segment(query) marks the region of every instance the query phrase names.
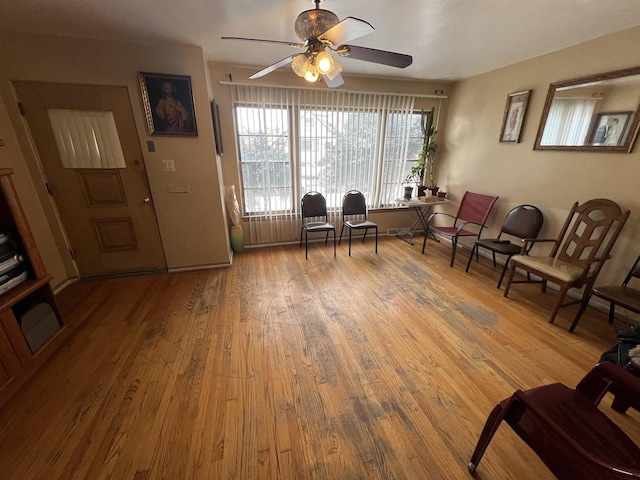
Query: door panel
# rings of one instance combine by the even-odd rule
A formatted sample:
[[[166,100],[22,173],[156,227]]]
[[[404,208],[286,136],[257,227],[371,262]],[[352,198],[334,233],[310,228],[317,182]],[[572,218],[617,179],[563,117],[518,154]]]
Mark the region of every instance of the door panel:
[[[166,263],[150,193],[138,136],[126,87],[53,84],[30,82],[14,82],[15,90],[24,109],[27,122],[49,184],[52,188],[54,201],[75,256],[75,260],[81,277],[88,277],[151,271],[166,270]],[[112,111],[125,160],[125,168],[64,168],[46,109],[62,109],[86,111]]]

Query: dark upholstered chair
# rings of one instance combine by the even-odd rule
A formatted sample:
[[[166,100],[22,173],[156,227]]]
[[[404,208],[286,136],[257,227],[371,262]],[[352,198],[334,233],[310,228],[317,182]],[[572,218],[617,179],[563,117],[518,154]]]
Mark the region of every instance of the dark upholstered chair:
[[[610,253],[629,215],[629,211],[623,212],[615,202],[605,199],[592,199],[580,205],[576,202],[573,206],[557,238],[553,239],[536,239],[534,243],[553,242],[553,247],[549,255],[526,255],[530,243],[525,241],[521,254],[512,256],[504,294],[507,298],[512,283],[541,283],[542,292],[546,292],[546,283],[550,282],[559,285],[558,297],[549,318],[549,323],[553,322],[560,308],[582,302],[591,292],[594,283],[605,262],[610,258]],[[581,299],[563,303],[570,288],[584,288]],[[517,268],[542,279],[517,281],[513,280]]]
[[[345,227],[349,228],[349,256],[351,256],[352,230],[364,230],[362,242],[364,242],[369,229],[375,229],[375,251],[377,254],[378,248],[378,228],[377,224],[368,220],[368,215],[365,196],[357,190],[351,190],[344,195],[342,205],[342,225],[340,237],[338,242],[340,245]]]
[[[334,258],[336,255],[336,233],[335,226],[328,222],[326,203],[325,197],[319,192],[312,191],[304,195],[301,202],[301,210],[302,220],[300,240],[300,247],[302,244],[302,236],[304,231],[305,241],[305,258],[308,258],[308,233],[326,232],[325,245],[328,241],[329,232],[333,232],[334,254]]]
[[[489,415],[467,468],[473,473],[502,421],[506,421],[517,435],[534,451],[559,480],[576,480],[640,479],[640,449],[598,406],[605,394],[610,391],[615,397],[614,403],[618,402],[618,411],[623,412],[630,406],[636,406],[640,397],[640,378],[612,363],[606,362],[595,367],[583,378],[575,389],[557,383],[524,391],[518,390],[510,397],[499,403]]]
[[[478,251],[481,247],[492,252],[493,262],[493,266],[496,267],[496,254],[505,256],[504,265],[497,286],[500,287],[508,267],[509,261],[513,255],[521,253],[523,241],[536,239],[543,225],[544,219],[542,212],[536,206],[524,204],[514,207],[507,215],[497,237],[489,239],[478,239],[475,243],[468,260],[467,266],[465,271],[468,273],[474,253],[478,260]],[[517,239],[517,243],[513,243],[507,238],[503,238],[503,234]],[[529,244],[533,247],[533,241]]]
[[[613,323],[616,304],[635,313],[640,313],[640,290],[627,285],[634,278],[640,279],[640,257],[639,255],[634,264],[628,273],[621,285],[608,285],[594,288],[592,292],[584,299],[569,331],[573,332],[586,308],[592,296],[599,297],[610,302],[609,311],[609,323]]]
[[[493,206],[499,197],[494,197],[466,191],[462,199],[457,213],[455,216],[442,212],[438,212],[431,214],[427,222],[427,229],[423,243],[422,252],[424,254],[427,238],[430,235],[437,235],[446,237],[450,239],[452,243],[452,252],[450,266],[453,267],[458,241],[459,237],[476,237],[479,239],[488,217]],[[453,226],[437,226],[433,224],[440,216],[447,217],[453,221]],[[468,230],[470,226],[473,230]]]

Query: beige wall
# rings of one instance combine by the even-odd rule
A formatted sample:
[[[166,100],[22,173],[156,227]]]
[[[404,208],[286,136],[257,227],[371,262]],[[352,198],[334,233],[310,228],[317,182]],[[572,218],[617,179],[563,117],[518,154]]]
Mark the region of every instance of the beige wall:
[[[0,148],[0,163],[16,169],[15,181],[47,267],[54,275],[54,285],[62,283],[71,275],[67,253],[22,120],[15,105],[10,83],[12,79],[72,83],[127,85],[130,95],[169,268],[176,269],[230,264],[231,258],[221,184],[239,184],[228,87],[218,83],[224,81],[249,82],[248,76],[256,70],[221,64],[206,64],[201,48],[181,45],[147,45],[106,41],[67,39],[42,36],[0,33],[0,137],[6,144]],[[501,196],[490,222],[490,233],[495,233],[508,209],[520,203],[534,203],[544,211],[547,221],[542,235],[554,235],[573,202],[598,197],[612,198],[633,213],[599,282],[619,282],[630,263],[640,251],[637,219],[640,208],[636,185],[640,172],[637,146],[631,154],[556,152],[532,150],[548,85],[552,82],[639,65],[634,48],[640,43],[640,27],[629,30],[488,73],[456,84],[345,76],[347,89],[354,90],[433,94],[437,88],[445,92],[439,137],[440,147],[438,181],[455,203],[467,189]],[[138,71],[191,75],[199,134],[197,138],[154,137],[147,134],[137,78]],[[508,93],[532,88],[533,92],[519,145],[497,142]],[[209,107],[211,96],[219,102],[225,154],[216,160]],[[383,229],[409,225],[414,219],[413,213],[373,212],[372,217]],[[303,81],[284,70],[262,78],[260,83],[304,85]],[[166,193],[168,184],[189,184],[191,193],[180,195]],[[163,172],[162,159],[174,159],[177,172]],[[147,152],[146,140],[154,140],[156,153]]]
[[[251,80],[247,78],[261,68],[248,68],[219,63],[210,63],[210,73],[214,97],[219,106],[221,119],[224,154],[222,158],[223,177],[227,185],[236,185],[236,191],[241,192],[231,106],[231,89],[228,85],[220,84],[220,82],[229,82],[230,78],[237,83],[261,85],[285,85],[297,87],[310,87],[309,83],[298,77],[288,69],[274,72],[257,80]],[[343,89],[356,91],[400,93],[411,93],[419,95],[435,95],[436,90],[444,91],[444,97],[448,96],[453,84],[442,82],[410,81],[394,79],[351,76],[343,75],[345,82]],[[381,234],[386,234],[386,229],[408,227],[416,220],[415,212],[411,211],[386,210],[382,209],[369,212],[371,220],[378,223]],[[416,109],[430,109],[436,107],[436,117],[440,108],[438,121],[442,124],[446,123],[448,98],[436,99],[422,98],[416,100]],[[299,226],[294,229],[296,235],[292,240],[296,242]],[[245,219],[243,225],[246,233],[248,230],[248,224]],[[322,82],[318,87],[323,88]],[[248,237],[245,241],[250,244]]]
[[[231,256],[220,187],[220,174],[214,147],[209,101],[210,95],[206,64],[201,48],[181,45],[148,45],[107,41],[72,39],[11,33],[0,35],[0,95],[7,109],[0,110],[0,134],[7,146],[0,147],[2,166],[13,166],[16,170],[15,180],[47,267],[54,275],[54,285],[60,284],[73,275],[58,225],[40,175],[36,157],[30,145],[27,132],[15,104],[10,80],[22,80],[86,84],[124,85],[128,88],[168,266],[172,269],[229,265]],[[147,134],[137,75],[138,71],[190,75],[199,134],[198,138],[183,138],[152,136]],[[189,194],[168,194],[166,186],[171,184],[189,184]],[[176,172],[165,172],[162,168],[162,159],[173,159]],[[148,139],[155,143],[155,152],[149,152],[146,146]],[[33,180],[25,178],[28,170]],[[43,214],[49,219],[43,223]]]
[[[448,190],[450,199],[458,201],[466,190],[501,196],[489,221],[489,234],[496,233],[508,210],[519,203],[532,203],[543,210],[546,222],[541,236],[554,236],[559,230],[572,204],[600,197],[612,199],[632,213],[613,252],[613,258],[605,267],[598,280],[599,284],[620,282],[640,251],[638,180],[640,176],[640,146],[636,145],[631,154],[551,151],[534,151],[533,147],[549,83],[640,65],[636,47],[640,44],[640,28],[634,28],[481,75],[458,83],[451,94],[441,167],[438,173],[439,184]],[[507,94],[527,89],[533,90],[521,137],[519,144],[498,143]]]

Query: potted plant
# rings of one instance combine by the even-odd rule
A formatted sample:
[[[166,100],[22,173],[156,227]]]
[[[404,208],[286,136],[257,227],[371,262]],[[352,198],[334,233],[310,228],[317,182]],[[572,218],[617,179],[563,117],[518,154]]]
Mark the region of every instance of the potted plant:
[[[434,174],[434,170],[436,159],[437,143],[435,139],[437,132],[433,124],[434,108],[429,112],[421,111],[421,129],[423,133],[423,138],[422,147],[419,156],[417,165],[412,168],[409,174],[405,179],[405,183],[415,182],[418,189],[418,196],[424,196],[427,189],[431,190],[433,195],[437,194],[438,188],[435,184]],[[427,178],[428,183],[425,187],[425,177]]]

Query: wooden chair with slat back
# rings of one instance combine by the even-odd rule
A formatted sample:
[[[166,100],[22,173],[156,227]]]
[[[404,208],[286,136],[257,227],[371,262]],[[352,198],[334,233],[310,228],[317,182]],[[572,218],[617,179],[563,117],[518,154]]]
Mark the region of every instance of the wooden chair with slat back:
[[[499,197],[490,196],[466,191],[462,199],[458,211],[455,216],[442,212],[436,212],[430,215],[427,224],[428,226],[423,243],[422,252],[424,255],[427,238],[429,235],[438,236],[442,236],[450,239],[452,243],[452,251],[450,265],[453,268],[459,237],[480,237],[493,206]],[[441,217],[448,217],[453,220],[453,226],[437,226],[433,223]]]
[[[559,286],[558,298],[548,319],[549,323],[553,322],[560,308],[583,302],[591,292],[595,281],[604,264],[610,257],[610,253],[631,211],[623,212],[616,202],[606,199],[592,199],[580,205],[576,202],[573,206],[557,238],[553,239],[535,239],[535,243],[553,242],[552,251],[547,255],[525,255],[530,247],[530,242],[524,242],[522,253],[511,258],[504,294],[507,298],[512,283],[541,283],[542,293],[546,292],[546,285],[548,281]],[[581,298],[563,303],[570,288],[584,288]],[[516,268],[541,279],[513,280]]]
[[[636,313],[640,313],[640,290],[628,285],[633,278],[640,279],[640,256],[638,256],[634,264],[631,268],[621,285],[606,285],[595,288],[582,302],[579,310],[569,330],[571,333],[575,329],[592,296],[598,297],[610,302],[609,311],[609,323],[613,323],[616,305]]]

